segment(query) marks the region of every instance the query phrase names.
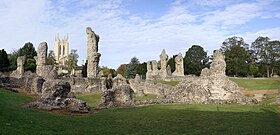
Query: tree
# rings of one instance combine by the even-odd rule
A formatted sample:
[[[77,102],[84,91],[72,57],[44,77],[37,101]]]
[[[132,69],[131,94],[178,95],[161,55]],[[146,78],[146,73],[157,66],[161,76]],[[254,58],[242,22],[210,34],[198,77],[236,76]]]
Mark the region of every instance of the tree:
[[[271,78],[274,74],[275,69],[279,68],[280,60],[280,41],[276,40],[272,41],[271,42],[270,40],[268,49],[269,55],[269,63],[268,63],[270,66],[271,72],[270,76]]]
[[[254,57],[261,67],[260,66],[261,71],[265,69],[266,75],[267,77],[271,77],[274,73],[275,67],[276,69],[279,62],[280,56],[279,57],[280,49],[280,45],[279,41],[275,40],[276,41],[269,41],[271,40],[267,37],[263,37],[259,36],[251,45],[251,47],[254,53]]]
[[[25,56],[26,58],[25,64],[24,65],[24,69],[27,70],[34,72],[36,71],[36,62],[34,58],[34,56],[37,56],[37,53],[32,43],[28,42],[29,43],[25,43],[23,47],[16,51],[13,51],[9,59],[10,61],[10,70],[15,70],[17,67],[17,58],[20,56]]]
[[[52,65],[53,67],[57,65],[54,54],[54,51],[52,50],[50,50],[47,58],[47,65]]]
[[[112,77],[116,77],[117,75],[117,73],[115,69],[111,69],[110,67],[109,71],[110,69],[110,75],[111,73]]]
[[[82,65],[82,75],[83,77],[87,77],[87,65],[88,61],[86,59],[85,65]]]
[[[189,48],[185,55],[184,60],[184,66],[185,74],[191,74],[200,75],[202,69],[206,67],[209,60],[209,57],[207,56],[207,52],[204,51],[203,47],[202,47],[199,45],[194,45],[190,48]]]
[[[125,71],[124,74],[127,78],[134,78],[137,73],[137,67],[140,62],[139,62],[138,58],[134,57],[133,57],[130,62],[127,66]]]
[[[124,75],[126,68],[126,64],[121,64],[117,69],[116,73],[118,74],[122,74],[120,75],[125,76],[125,73]]]
[[[247,50],[249,50],[249,45],[245,43],[244,39],[242,37],[238,37],[234,36],[232,37],[227,39],[223,42],[220,51],[221,49],[224,53],[226,50],[230,50],[231,47],[235,45],[239,45]]]
[[[249,45],[246,43],[244,41],[242,37],[238,37],[234,36],[225,40],[222,44],[221,49],[224,53],[225,55],[225,59],[227,66],[226,71],[228,75],[232,75],[239,76],[239,75],[244,76],[248,75],[249,69],[250,57]]]
[[[67,68],[70,73],[73,69],[76,70],[78,66],[78,64],[77,66],[79,55],[77,54],[77,50],[72,49],[70,54],[68,55],[68,59],[66,63],[67,63]]]
[[[139,74],[141,76],[145,76],[147,71],[147,64],[148,63],[144,62],[140,64],[138,64],[137,69],[137,74]]]
[[[1,50],[0,51],[0,71],[8,71],[9,63],[8,55],[7,54],[5,50],[3,49]]]
[[[174,72],[175,70],[175,57],[177,57],[177,55],[173,55],[173,57],[172,57],[167,61],[167,65],[169,65],[171,69],[171,72]]]
[[[105,76],[108,76],[110,73],[110,69],[106,66],[101,66],[103,67],[99,67],[99,71],[101,71],[102,70]]]
[[[251,62],[249,65],[249,74],[253,76],[260,76],[258,75],[259,71],[259,67],[258,63],[254,62]]]
[[[9,55],[9,59],[10,63],[9,68],[10,71],[15,70],[17,67],[17,59],[19,56],[18,50],[13,50],[11,54]]]

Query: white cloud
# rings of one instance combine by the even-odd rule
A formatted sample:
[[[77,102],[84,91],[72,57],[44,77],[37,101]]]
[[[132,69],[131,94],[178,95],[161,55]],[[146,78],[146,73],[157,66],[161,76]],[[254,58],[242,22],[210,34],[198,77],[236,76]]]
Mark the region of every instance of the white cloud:
[[[280,32],[280,27],[275,27],[277,28],[273,28],[260,30],[256,32],[247,32],[243,34],[238,34],[239,36],[244,37],[244,38],[246,42],[246,43],[250,44],[256,39],[260,36],[267,37],[268,37],[272,40],[279,40],[280,36],[279,38]]]
[[[178,1],[171,3],[169,8],[164,15],[153,19],[142,16],[131,14],[123,5],[122,1],[109,0],[103,1],[87,0],[63,1],[33,0],[22,2],[20,0],[16,2],[4,1],[0,2],[0,20],[5,20],[1,22],[0,28],[2,32],[0,44],[5,46],[6,50],[11,51],[12,48],[20,48],[25,42],[30,41],[37,47],[40,42],[47,41],[50,49],[53,49],[54,37],[58,31],[62,37],[68,33],[70,45],[71,49],[77,49],[80,56],[80,61],[86,59],[86,54],[87,42],[85,28],[91,26],[95,32],[101,36],[99,49],[102,54],[100,65],[116,68],[123,63],[128,63],[133,56],[138,57],[142,62],[153,59],[158,59],[162,49],[166,49],[167,53],[171,56],[180,52],[184,54],[187,49],[193,44],[200,44],[207,50],[212,53],[212,50],[218,49],[225,38],[232,34],[232,26],[237,26],[245,24],[254,18],[259,17],[262,13],[263,8],[257,3],[240,3],[227,6],[226,1],[220,4],[226,7],[217,9],[201,14],[194,14],[188,9],[193,5],[182,1]],[[254,38],[253,34],[266,34],[272,31],[277,34],[278,28],[256,33],[240,33],[245,38]],[[215,6],[214,2],[207,0],[202,4],[210,6]]]

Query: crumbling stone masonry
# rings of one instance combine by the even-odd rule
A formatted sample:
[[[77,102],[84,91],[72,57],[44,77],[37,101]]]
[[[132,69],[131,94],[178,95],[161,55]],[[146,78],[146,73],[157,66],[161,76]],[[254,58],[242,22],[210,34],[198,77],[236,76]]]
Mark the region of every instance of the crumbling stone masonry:
[[[172,76],[184,76],[184,70],[183,57],[181,53],[179,53],[178,56],[175,57],[175,70],[172,74]]]
[[[46,65],[47,61],[47,55],[48,47],[46,42],[43,42],[39,44],[37,52],[37,56],[34,57],[34,58],[36,61],[36,74],[39,76],[43,77],[45,79],[56,79],[57,77],[57,71],[50,65]]]
[[[104,90],[102,94],[102,97],[101,102],[98,107],[101,108],[121,107],[133,106],[135,104],[134,97],[134,93],[127,80],[119,74],[114,78],[112,79],[113,85],[107,85],[105,84],[110,84],[110,79],[106,80],[109,82],[104,82],[103,84],[107,86],[104,86]]]
[[[88,62],[87,69],[87,77],[90,78],[96,78],[98,74],[98,66],[101,54],[99,52],[98,54],[98,49],[99,35],[95,34],[95,32],[89,27],[87,27],[86,30],[86,32],[88,36],[87,39],[88,37],[87,48],[88,46],[87,53],[87,58]]]
[[[17,59],[17,69],[16,70],[12,72],[11,76],[14,77],[19,78],[23,77],[24,73],[24,68],[25,60],[26,60],[25,56],[19,56]]]

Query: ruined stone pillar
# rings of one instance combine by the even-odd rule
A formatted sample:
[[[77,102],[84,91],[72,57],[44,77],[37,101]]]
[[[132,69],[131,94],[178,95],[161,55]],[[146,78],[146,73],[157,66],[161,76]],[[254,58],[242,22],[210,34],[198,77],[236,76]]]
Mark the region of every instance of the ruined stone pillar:
[[[160,68],[161,74],[161,79],[165,79],[167,76],[167,66],[168,54],[167,56],[166,52],[164,48],[160,56],[161,70]]]
[[[210,69],[211,75],[217,75],[221,77],[225,77],[226,75],[225,70],[226,72],[226,66],[225,57],[222,51],[218,50],[215,50],[213,56],[214,56],[214,60],[213,58],[211,65],[210,63]]]
[[[40,76],[45,76],[44,71],[45,73],[45,66],[47,62],[47,53],[48,47],[46,42],[43,42],[39,44],[37,52],[37,58],[36,56],[34,57],[36,61],[36,74]]]
[[[146,79],[149,80],[151,79],[152,67],[151,61],[148,61],[147,64],[147,70],[146,75]]]
[[[178,56],[175,57],[175,70],[172,75],[177,76],[184,76],[184,70],[183,57],[181,53],[179,53]]]
[[[90,27],[87,27],[86,30],[87,36],[88,34],[87,51],[87,58],[88,62],[87,69],[87,77],[90,78],[96,78],[98,74],[98,67],[100,59],[101,54],[99,52],[98,54],[98,49],[99,35],[95,34]]]
[[[151,61],[152,65],[152,72],[153,76],[159,75],[158,74],[158,64],[156,60],[153,60]]]
[[[26,58],[25,56],[19,56],[17,59],[17,69],[16,70],[12,72],[12,76],[17,77],[15,78],[19,78],[23,77],[24,73],[24,66]]]

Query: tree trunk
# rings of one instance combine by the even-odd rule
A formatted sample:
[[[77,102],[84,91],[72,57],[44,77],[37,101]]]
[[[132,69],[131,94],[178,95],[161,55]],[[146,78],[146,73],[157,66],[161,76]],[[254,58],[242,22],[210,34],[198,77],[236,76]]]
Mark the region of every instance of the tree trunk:
[[[270,76],[269,68],[267,66],[267,78],[271,77]]]
[[[274,73],[274,69],[273,67],[271,73],[270,77],[273,77]]]

